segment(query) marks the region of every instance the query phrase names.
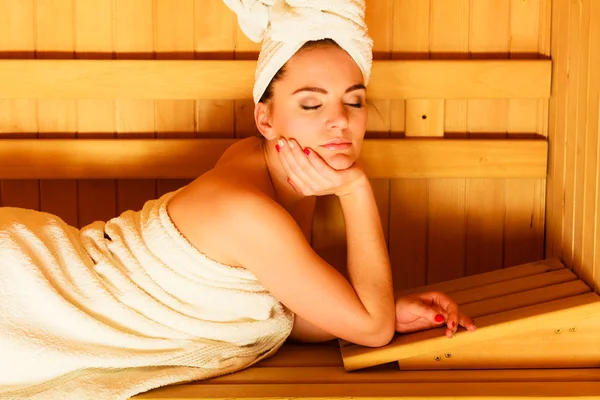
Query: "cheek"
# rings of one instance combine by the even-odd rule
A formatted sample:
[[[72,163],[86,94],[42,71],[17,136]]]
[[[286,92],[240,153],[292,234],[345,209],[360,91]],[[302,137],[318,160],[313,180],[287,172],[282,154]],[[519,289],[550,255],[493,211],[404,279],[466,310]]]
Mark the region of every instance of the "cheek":
[[[364,131],[365,133],[367,127],[368,113],[366,108],[362,108],[351,115],[351,123],[355,130],[364,134]]]
[[[289,138],[294,138],[300,142],[312,143],[313,140],[318,137],[320,130],[322,130],[322,123],[320,123],[318,119],[293,113],[286,114],[282,114],[273,120],[273,126],[277,134]]]

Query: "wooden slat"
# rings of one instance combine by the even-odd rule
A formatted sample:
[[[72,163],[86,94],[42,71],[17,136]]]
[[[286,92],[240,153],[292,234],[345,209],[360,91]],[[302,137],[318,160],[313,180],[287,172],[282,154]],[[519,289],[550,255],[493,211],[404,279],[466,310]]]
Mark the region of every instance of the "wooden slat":
[[[81,139],[74,140],[48,139],[43,141],[34,139],[8,139],[0,142],[0,178],[7,179],[30,178],[75,178],[122,178],[190,178],[198,176],[214,166],[219,157],[236,139]],[[513,140],[507,141],[436,139],[366,139],[360,157],[370,178],[486,177],[491,178],[521,178],[545,176],[547,144],[544,140]]]
[[[524,370],[520,369],[460,371],[456,370],[434,371],[398,371],[397,367],[390,364],[383,368],[370,369],[349,373],[340,366],[332,367],[314,367],[250,368],[231,374],[203,381],[204,385],[240,384],[287,383],[328,383],[332,384],[343,383],[384,383],[419,382],[438,383],[461,382],[525,382],[558,381],[567,382],[600,381],[600,371],[590,368],[532,369]]]
[[[548,259],[517,266],[501,269],[464,277],[444,282],[398,291],[397,295],[430,291],[440,291],[450,293],[481,287],[487,285],[495,284],[525,277],[543,274],[547,272],[564,269],[564,265],[557,259]]]
[[[577,277],[570,269],[564,268],[555,271],[551,271],[543,274],[525,277],[475,288],[465,290],[451,293],[450,295],[457,304],[461,305],[508,295],[525,291],[577,280]]]
[[[461,312],[470,317],[475,319],[482,316],[508,311],[569,297],[580,295],[591,291],[590,287],[581,280],[573,280],[565,282],[522,291],[493,298],[486,299],[461,305]]]
[[[570,331],[570,326],[564,324],[559,334],[547,327],[536,332],[528,332],[522,335],[516,335],[502,338],[502,345],[500,349],[497,342],[482,342],[456,347],[447,352],[433,352],[416,357],[402,360],[399,364],[401,370],[432,370],[455,369],[459,370],[488,368],[501,369],[556,368],[564,369],[569,368],[598,368],[600,356],[600,343],[597,339],[597,332],[600,327],[600,318],[582,325],[578,323],[574,332]]]
[[[256,62],[251,60],[0,60],[0,98],[105,99],[247,99],[251,97]],[[383,60],[374,62],[368,96],[373,99],[420,99],[517,98],[548,98],[550,94],[551,61],[547,60]]]
[[[444,327],[403,335],[397,335],[388,345],[377,348],[371,348],[355,345],[342,347],[342,352],[345,369],[350,371],[414,357],[433,352],[447,351],[449,347],[455,347],[482,342],[491,342],[500,340],[517,332],[523,333],[536,331],[543,327],[554,330],[556,326],[571,324],[597,316],[600,311],[600,297],[595,292],[521,308],[478,318],[476,331],[468,332],[461,329],[452,339],[448,339],[443,333]]]
[[[157,389],[132,397],[132,400],[153,399],[172,400],[233,399],[251,399],[256,400],[279,399],[326,400],[360,398],[364,400],[384,399],[407,400],[449,399],[456,400],[509,400],[534,398],[538,400],[577,399],[596,399],[600,389],[600,382],[492,382],[464,383],[448,382],[440,385],[428,383],[386,383],[324,384],[271,384],[205,385],[198,383],[191,385],[179,385]]]

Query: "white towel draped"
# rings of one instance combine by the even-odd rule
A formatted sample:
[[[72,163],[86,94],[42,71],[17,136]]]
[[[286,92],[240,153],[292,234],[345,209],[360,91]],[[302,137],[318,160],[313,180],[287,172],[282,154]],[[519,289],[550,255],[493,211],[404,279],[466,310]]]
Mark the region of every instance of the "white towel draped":
[[[80,230],[66,225],[61,219],[46,213],[16,208],[0,208],[0,399],[79,399],[125,399],[141,392],[173,383],[210,378],[243,369],[272,354],[282,345],[292,329],[294,315],[268,293],[247,270],[228,266],[211,260],[195,249],[177,230],[169,218],[166,207],[174,192],[145,204],[141,212],[128,211],[106,223],[95,222]]]
[[[255,83],[253,91],[254,102],[257,103],[276,72],[308,41],[330,38],[350,54],[362,71],[365,83],[368,84],[372,65],[372,56],[373,40],[369,37],[365,17],[365,0],[224,0],[225,4],[236,13],[240,28],[249,39],[255,42],[263,41],[255,75]]]

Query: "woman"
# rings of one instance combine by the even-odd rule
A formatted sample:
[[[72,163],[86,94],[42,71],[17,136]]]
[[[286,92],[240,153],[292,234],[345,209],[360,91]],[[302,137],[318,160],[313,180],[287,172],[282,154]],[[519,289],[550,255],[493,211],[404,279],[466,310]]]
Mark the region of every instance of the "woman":
[[[348,53],[330,39],[308,43],[290,59],[268,87],[255,109],[255,122],[263,138],[245,138],[226,151],[214,169],[196,180],[173,197],[168,207],[169,213],[178,230],[210,258],[228,265],[244,267],[254,274],[266,289],[296,314],[291,339],[308,342],[340,338],[366,346],[382,346],[389,342],[396,331],[403,332],[447,324],[448,337],[461,325],[471,327],[473,322],[459,314],[455,303],[440,293],[432,293],[397,298],[395,308],[388,254],[373,193],[368,178],[357,163],[367,124],[366,93],[362,73]],[[347,229],[349,282],[309,246],[310,232],[316,196],[334,193],[339,198]],[[429,308],[420,300],[435,305]]]
[[[213,377],[237,371],[274,354],[287,339],[314,343],[339,338],[366,346],[384,346],[395,334],[445,325],[450,338],[460,324],[469,330],[475,329],[471,319],[459,313],[457,305],[442,293],[428,293],[394,298],[389,261],[377,209],[369,181],[357,161],[366,128],[366,93],[371,61],[371,44],[364,23],[364,3],[336,1],[327,12],[307,4],[292,10],[282,1],[272,8],[241,7],[242,3],[228,0],[247,34],[257,33],[269,10],[254,90],[255,120],[262,137],[240,140],[223,154],[216,167],[183,188],[146,203],[141,211],[128,211],[106,222],[97,221],[79,230],[46,213],[7,207],[0,209],[0,399],[100,398],[121,400],[158,386]],[[316,195],[335,194],[340,201],[346,222],[349,282],[310,248],[310,230]]]

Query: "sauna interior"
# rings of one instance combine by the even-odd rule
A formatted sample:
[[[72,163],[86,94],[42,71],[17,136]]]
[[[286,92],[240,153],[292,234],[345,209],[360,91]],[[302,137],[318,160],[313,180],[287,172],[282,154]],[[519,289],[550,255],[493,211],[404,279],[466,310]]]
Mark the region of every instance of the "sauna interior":
[[[405,291],[545,260],[558,261],[594,293],[600,293],[600,0],[368,0],[366,18],[375,46],[366,154],[392,263],[395,291]],[[54,213],[76,228],[113,217],[184,185],[213,163],[227,143],[256,134],[251,93],[253,66],[261,46],[248,40],[239,28],[234,14],[219,0],[0,0],[0,205],[29,208]],[[523,371],[503,370],[495,377],[484,367],[466,372],[457,370],[400,372],[393,369],[344,372],[339,343],[304,345],[289,343],[275,357],[247,371],[210,382],[165,387],[137,397],[151,399],[278,397],[336,398],[340,397],[451,398],[522,398],[530,396],[598,398],[600,391],[600,357],[595,369],[542,368]],[[318,198],[311,243],[324,258],[343,272],[345,261],[344,219],[335,198]],[[206,68],[202,61],[223,61],[223,70]],[[173,138],[173,144],[159,149],[151,141]],[[178,142],[193,145],[187,151]]]

